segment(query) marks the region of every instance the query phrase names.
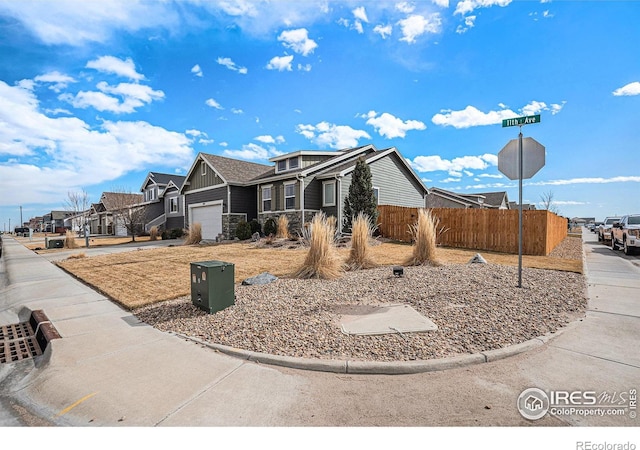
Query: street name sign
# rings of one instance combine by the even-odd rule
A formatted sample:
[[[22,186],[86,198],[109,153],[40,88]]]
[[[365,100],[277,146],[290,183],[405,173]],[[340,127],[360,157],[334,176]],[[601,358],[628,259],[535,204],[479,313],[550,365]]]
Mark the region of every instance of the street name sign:
[[[514,118],[506,119],[502,120],[502,127],[518,126],[530,124],[535,123],[540,123],[540,114],[536,115],[533,115]]]
[[[545,147],[530,137],[522,138],[522,147],[523,165],[522,178],[527,179],[532,178],[545,164]],[[519,151],[519,139],[513,139],[508,142],[498,155],[498,170],[511,180],[515,180],[519,179],[519,159],[518,155]]]

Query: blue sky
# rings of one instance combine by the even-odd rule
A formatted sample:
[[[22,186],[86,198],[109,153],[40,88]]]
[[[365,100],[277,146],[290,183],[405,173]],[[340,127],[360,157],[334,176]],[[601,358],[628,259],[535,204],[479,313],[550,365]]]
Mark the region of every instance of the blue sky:
[[[640,212],[640,125],[640,58],[638,53],[640,1],[512,1],[508,0],[350,1],[66,1],[0,0],[0,230],[19,223],[21,205],[24,220],[63,207],[69,192],[87,190],[92,202],[109,189],[138,190],[149,171],[185,174],[199,151],[263,162],[278,154],[304,149],[329,150],[372,143],[379,148],[394,146],[409,160],[426,185],[467,193],[507,190],[510,200],[518,200],[517,182],[503,177],[497,169],[497,153],[519,132],[517,127],[501,128],[502,118],[541,113],[541,123],[523,127],[523,133],[546,146],[546,166],[524,185],[524,202],[539,203],[543,194],[551,193],[562,216],[604,216]]]

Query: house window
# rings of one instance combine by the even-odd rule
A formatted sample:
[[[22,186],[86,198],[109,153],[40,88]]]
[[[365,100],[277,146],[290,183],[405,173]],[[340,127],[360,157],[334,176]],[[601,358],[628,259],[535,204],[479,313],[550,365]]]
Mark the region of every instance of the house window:
[[[271,187],[263,187],[262,190],[262,195],[263,211],[271,211]]]
[[[285,187],[285,209],[287,210],[291,209],[295,209],[295,184],[286,184]]]
[[[206,163],[203,161],[201,161],[201,175],[204,176],[205,176],[207,172]]]
[[[377,205],[379,205],[379,188],[377,187],[373,187],[373,191],[376,204]]]
[[[170,213],[177,213],[178,211],[178,199],[177,197],[173,197],[171,198],[170,199]]]
[[[155,189],[153,188],[151,188],[146,191],[146,201],[151,201],[155,200]]]
[[[291,158],[287,161],[289,161],[289,169],[297,169],[299,166],[299,161],[298,157],[293,157],[295,158]]]
[[[277,168],[278,172],[285,171],[287,168],[287,161],[285,160],[281,160],[277,162]]]
[[[331,206],[335,206],[336,203],[335,198],[335,191],[336,181],[323,182],[323,207]]]

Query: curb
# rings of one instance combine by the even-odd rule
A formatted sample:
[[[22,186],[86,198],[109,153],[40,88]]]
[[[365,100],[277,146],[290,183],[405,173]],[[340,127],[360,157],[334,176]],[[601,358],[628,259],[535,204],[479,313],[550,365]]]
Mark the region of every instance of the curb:
[[[169,332],[171,334],[214,350],[229,356],[261,364],[266,364],[296,369],[345,374],[398,375],[413,374],[447,370],[496,361],[521,354],[542,346],[561,334],[572,326],[573,322],[553,333],[534,338],[524,342],[506,347],[477,353],[430,360],[402,361],[362,361],[340,360],[326,360],[284,356],[256,352],[208,342],[178,333]]]

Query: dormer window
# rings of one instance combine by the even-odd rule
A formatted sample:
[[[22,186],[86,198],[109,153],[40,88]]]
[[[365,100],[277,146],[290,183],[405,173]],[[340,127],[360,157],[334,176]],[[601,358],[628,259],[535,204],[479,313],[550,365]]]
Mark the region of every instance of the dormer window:
[[[280,160],[276,162],[276,173],[284,172],[288,170],[295,170],[299,168],[300,164],[299,157],[298,156]]]

